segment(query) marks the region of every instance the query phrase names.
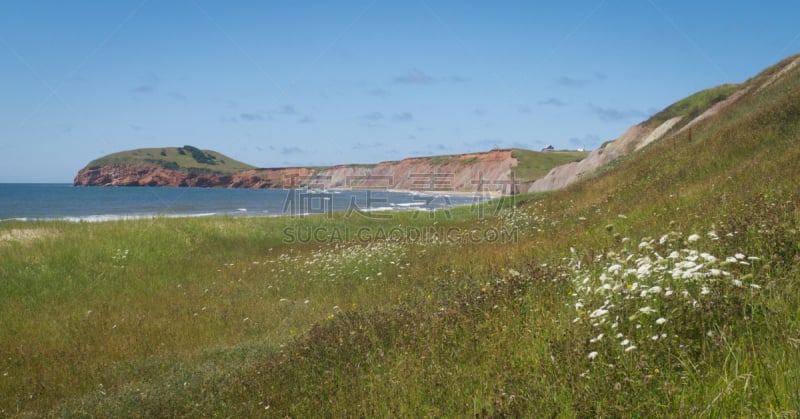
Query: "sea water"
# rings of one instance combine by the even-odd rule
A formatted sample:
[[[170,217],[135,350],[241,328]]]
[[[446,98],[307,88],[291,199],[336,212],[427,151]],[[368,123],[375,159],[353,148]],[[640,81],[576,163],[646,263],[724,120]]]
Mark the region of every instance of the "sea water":
[[[479,203],[488,198],[480,195],[460,195],[380,191],[354,190],[252,189],[145,187],[74,187],[70,184],[0,184],[0,220],[65,219],[75,221],[98,221],[159,216],[174,217],[223,215],[275,216],[284,215],[329,214],[340,211],[365,213],[377,211],[417,209],[429,211]]]

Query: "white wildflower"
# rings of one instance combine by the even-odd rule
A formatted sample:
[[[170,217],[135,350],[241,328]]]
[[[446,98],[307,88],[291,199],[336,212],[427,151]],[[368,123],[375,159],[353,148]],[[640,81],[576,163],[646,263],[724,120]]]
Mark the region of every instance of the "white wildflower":
[[[743,260],[747,257],[743,254],[741,253],[737,253],[733,256],[737,259],[739,260]]]
[[[595,318],[603,316],[608,314],[609,312],[608,310],[604,309],[597,309],[590,314],[590,318]]]
[[[687,239],[690,243],[698,241],[700,238],[701,237],[697,234],[691,234]]]
[[[656,320],[656,324],[661,325],[665,324],[668,321],[665,318],[661,317]]]
[[[597,337],[590,339],[590,343],[595,343],[603,339],[604,335],[603,333],[600,333]]]
[[[630,346],[625,349],[625,352],[629,352],[634,350],[638,348],[637,347],[633,345]]]
[[[630,342],[629,338],[624,340],[619,343],[623,346],[628,346],[628,345]]]
[[[645,314],[654,313],[658,310],[656,310],[648,306],[638,309],[640,310],[638,311]]]
[[[598,352],[597,351],[593,351],[588,354],[588,359],[592,360],[598,356]]]
[[[716,262],[717,260],[717,258],[712,255],[708,253],[702,253],[701,252],[700,257],[706,260],[707,262],[712,263]]]

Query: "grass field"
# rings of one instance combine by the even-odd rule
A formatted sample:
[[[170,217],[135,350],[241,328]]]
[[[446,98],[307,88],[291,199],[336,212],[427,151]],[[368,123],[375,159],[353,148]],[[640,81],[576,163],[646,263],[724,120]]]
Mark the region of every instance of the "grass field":
[[[153,219],[87,224],[55,222],[1,223],[0,231],[0,416],[235,416],[356,416],[687,417],[797,416],[800,411],[800,123],[800,76],[794,74],[743,96],[735,106],[696,125],[692,133],[654,143],[600,175],[556,193],[518,196],[480,206],[435,213],[400,212],[385,219],[353,217]]]

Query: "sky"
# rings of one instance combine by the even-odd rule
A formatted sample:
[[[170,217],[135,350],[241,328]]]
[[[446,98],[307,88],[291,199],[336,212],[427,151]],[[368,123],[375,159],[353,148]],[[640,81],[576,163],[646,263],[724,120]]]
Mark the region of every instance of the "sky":
[[[70,1],[7,0],[0,3],[0,182],[68,182],[91,160],[113,152],[144,147],[193,146],[217,151],[255,166],[268,167],[369,163],[419,156],[463,153],[513,147],[537,150],[552,144],[557,149],[595,148],[672,103],[705,88],[748,80],[766,67],[800,51],[800,2],[790,1],[577,0],[573,1],[449,0],[340,0],[254,1],[160,0]]]

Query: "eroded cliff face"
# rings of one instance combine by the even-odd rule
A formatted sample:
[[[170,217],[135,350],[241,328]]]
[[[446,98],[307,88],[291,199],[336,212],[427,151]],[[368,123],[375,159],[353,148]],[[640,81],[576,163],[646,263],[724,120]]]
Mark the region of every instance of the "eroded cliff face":
[[[92,168],[84,168],[75,176],[74,185],[79,186],[164,186],[223,187],[230,183],[231,176],[219,176],[211,174],[192,174],[180,171],[166,169],[153,165],[137,165],[133,166],[117,165],[111,165]]]
[[[361,188],[442,192],[490,192],[496,194],[516,193],[518,188],[511,185],[511,172],[518,162],[511,154],[511,150],[493,150],[489,152],[426,158],[411,158],[400,161],[380,163],[376,165],[342,165],[318,170],[309,168],[281,168],[249,170],[228,176],[209,174],[193,174],[181,171],[166,169],[153,165],[137,165],[133,166],[113,165],[82,169],[74,179],[75,186],[161,186],[184,187],[265,188],[286,188],[309,187],[323,189],[356,189]]]
[[[489,152],[430,158],[411,158],[396,162],[383,162],[371,167],[361,166],[338,166],[320,171],[318,177],[320,182],[331,188],[373,188],[438,192],[473,192],[512,193],[511,183],[511,172],[518,162],[511,154],[511,150],[493,150]]]

